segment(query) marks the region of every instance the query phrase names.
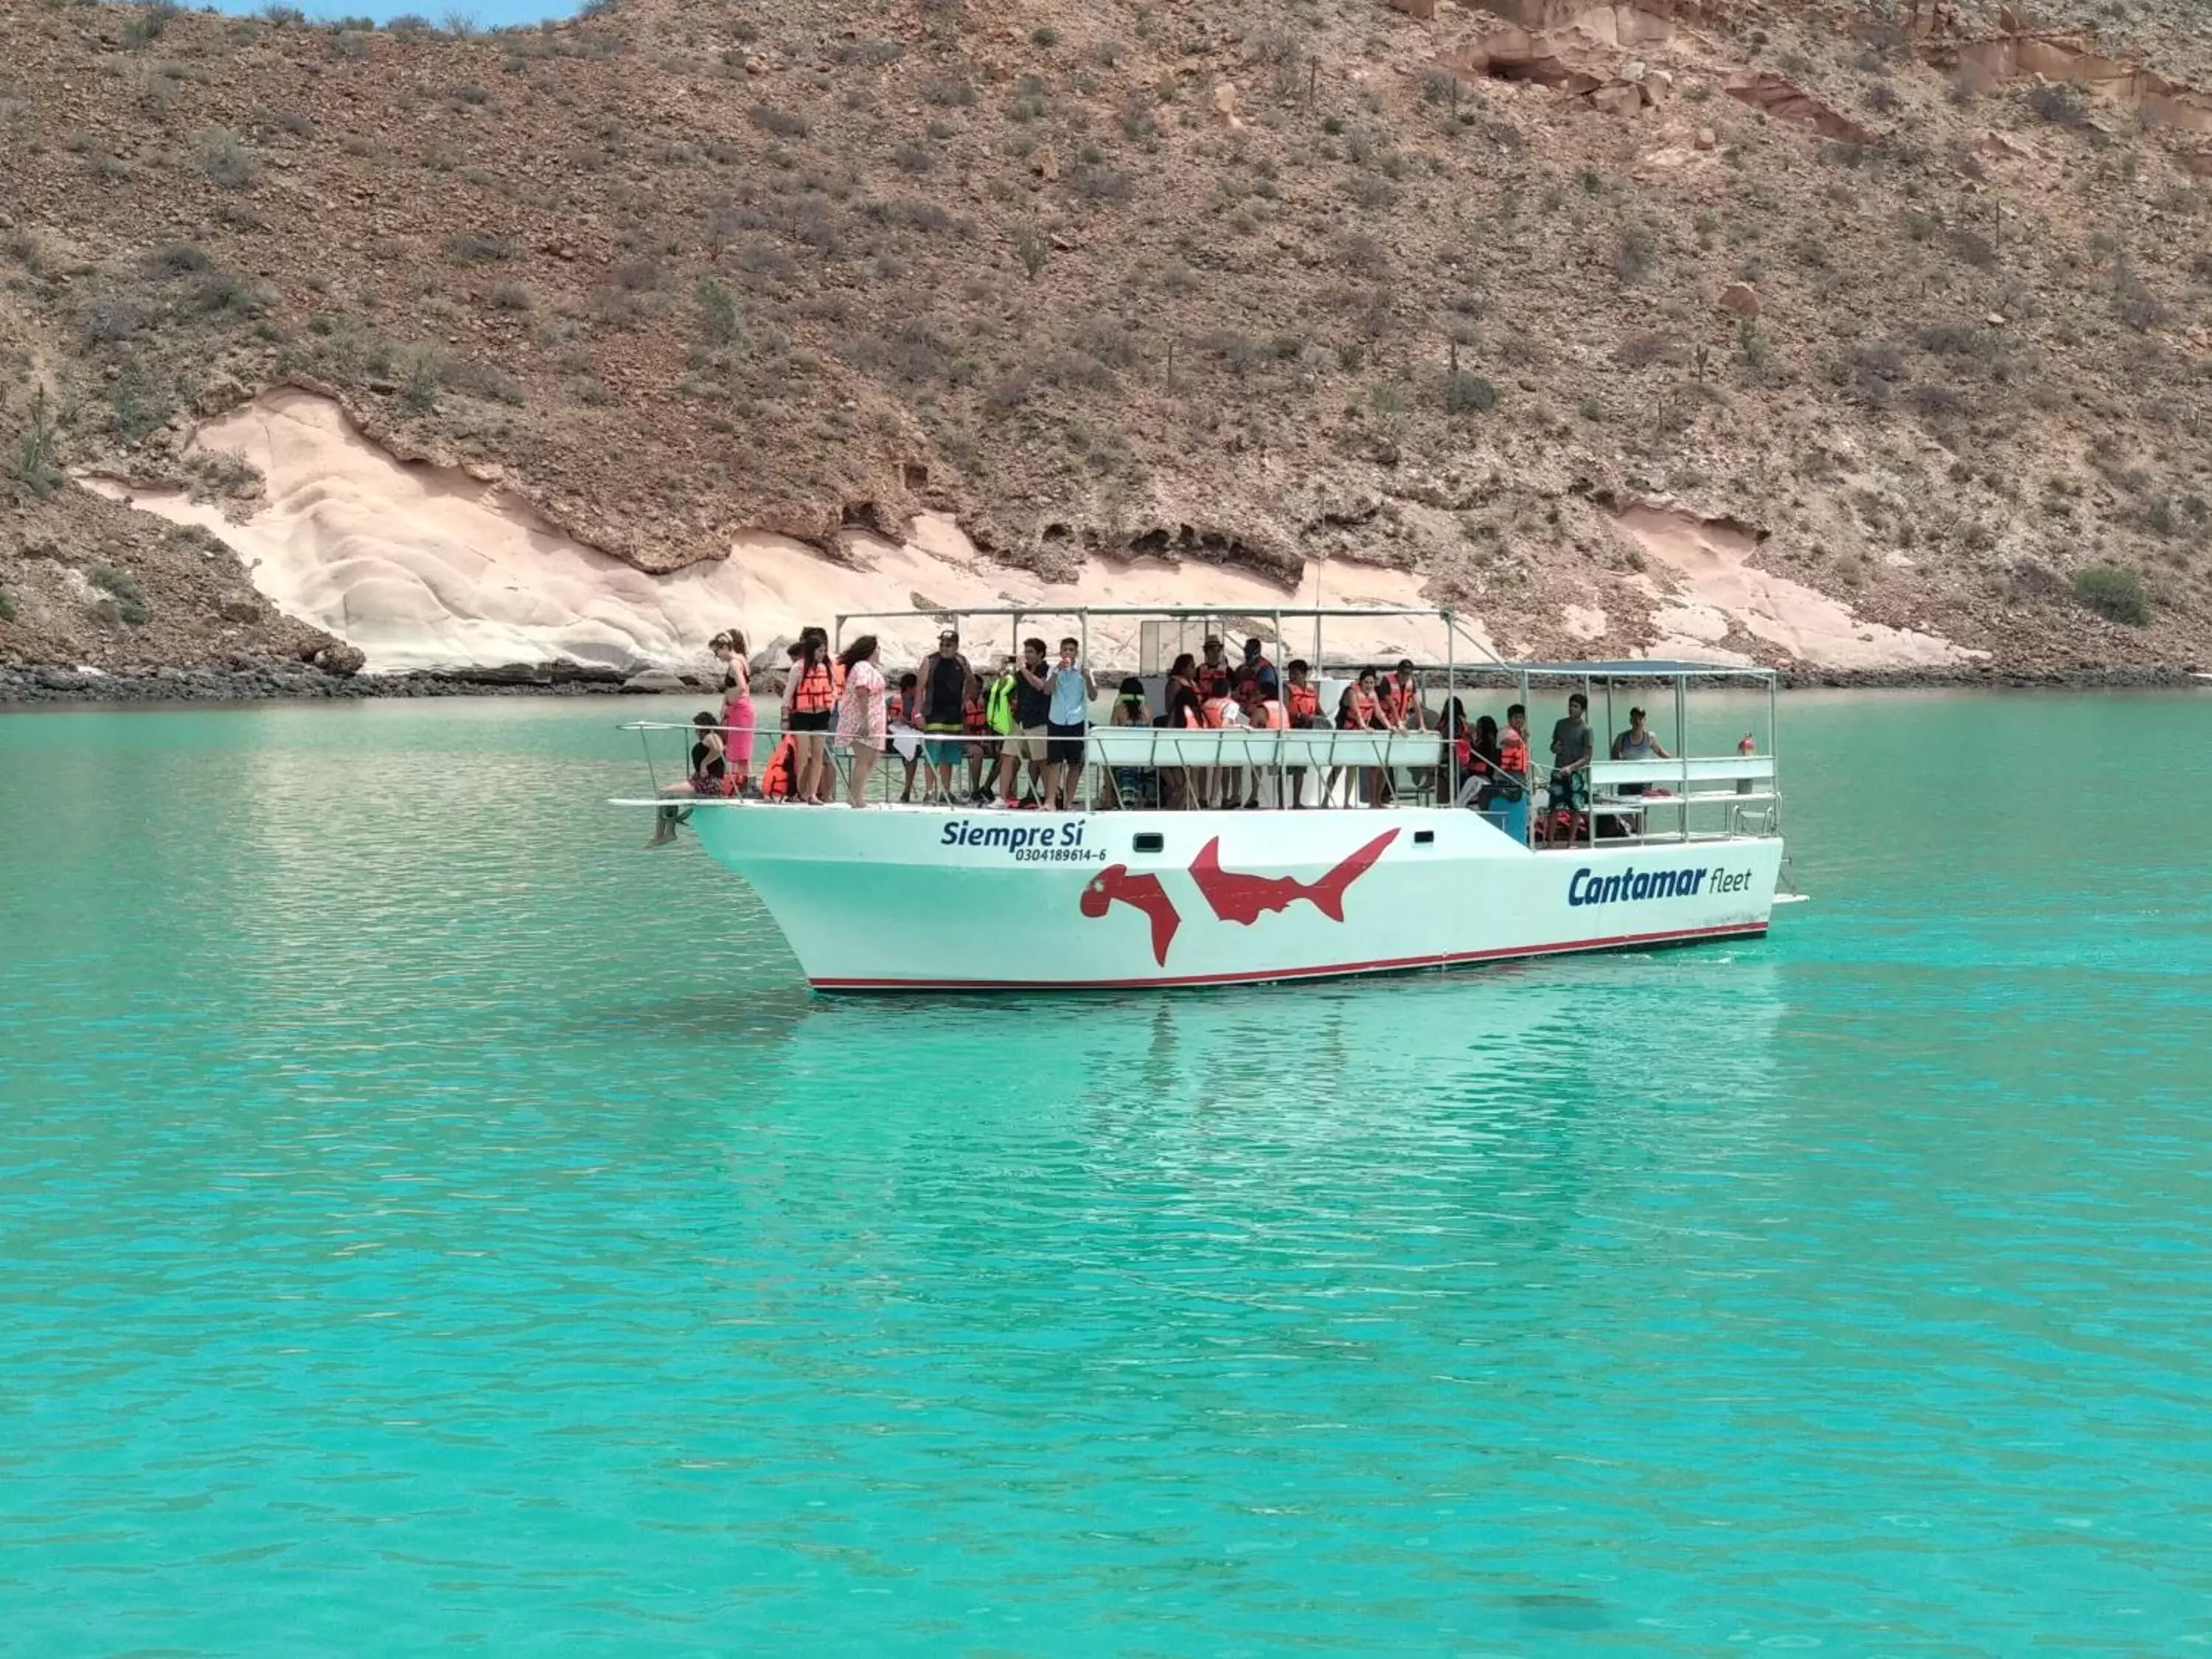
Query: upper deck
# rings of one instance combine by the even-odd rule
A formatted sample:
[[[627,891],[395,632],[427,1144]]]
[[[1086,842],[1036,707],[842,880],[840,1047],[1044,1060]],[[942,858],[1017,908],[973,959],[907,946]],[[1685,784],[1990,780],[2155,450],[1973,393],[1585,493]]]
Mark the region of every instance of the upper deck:
[[[1289,606],[1263,613],[1100,607],[1050,611],[1010,607],[989,611],[854,612],[836,617],[833,647],[880,627],[911,638],[917,622],[957,629],[970,670],[988,682],[1029,638],[1077,640],[1079,661],[1096,679],[1070,811],[1374,809],[1468,805],[1531,847],[1765,838],[1779,834],[1777,676],[1765,668],[1682,660],[1511,661],[1500,657],[1452,611]],[[1023,732],[931,733],[895,726],[890,750],[869,776],[866,801],[945,813],[1016,809],[1035,793],[1043,765],[1041,738]],[[1279,682],[1299,665],[1319,693],[1322,723],[1298,729],[1237,724],[1195,727],[1165,724],[1164,682],[1180,656],[1200,654],[1206,640],[1218,640],[1233,672],[1251,639]],[[1339,725],[1338,708],[1364,669],[1389,673],[1410,657],[1418,691],[1405,713],[1376,727]],[[1516,775],[1471,754],[1469,738],[1486,714],[1503,727],[1514,704],[1524,708],[1529,767]],[[1591,757],[1565,771],[1553,765],[1553,728],[1574,693],[1587,700]],[[1630,708],[1644,708],[1655,751],[1649,758],[1613,757]],[[1370,648],[1392,639],[1425,642],[1427,652],[1382,661],[1333,647],[1337,639]],[[763,677],[758,768],[764,768],[777,742],[769,684]],[[1141,684],[1147,723],[1131,723],[1115,707],[1115,688],[1128,678]],[[636,721],[653,766],[655,741],[689,743],[692,727]],[[957,750],[951,799],[928,801],[936,757]],[[1729,685],[1754,695],[1748,714],[1740,698],[1698,720],[1697,701]],[[978,796],[1010,775],[1018,790],[1012,808]],[[702,809],[752,805],[744,795],[694,801]],[[894,688],[908,664],[882,664]],[[672,779],[665,763],[654,765],[656,793]],[[833,744],[828,764],[850,765]]]

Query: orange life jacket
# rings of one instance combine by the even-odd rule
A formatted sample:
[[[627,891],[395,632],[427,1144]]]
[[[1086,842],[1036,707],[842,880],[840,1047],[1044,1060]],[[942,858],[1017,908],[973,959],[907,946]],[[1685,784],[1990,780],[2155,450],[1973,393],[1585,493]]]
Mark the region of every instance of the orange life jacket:
[[[1358,726],[1364,729],[1373,727],[1378,716],[1378,702],[1375,695],[1358,690],[1356,685],[1351,694],[1354,720]]]
[[[1382,695],[1384,708],[1389,717],[1400,726],[1406,726],[1419,716],[1420,698],[1418,686],[1402,684],[1394,678],[1385,680]]]
[[[794,744],[791,737],[787,735],[782,738],[771,755],[762,779],[762,793],[769,799],[781,799],[789,797],[793,788]]]
[[[1219,729],[1224,723],[1226,707],[1230,700],[1226,696],[1216,696],[1204,698],[1201,713],[1201,724],[1208,729]]]
[[[1195,688],[1202,699],[1224,697],[1228,695],[1231,680],[1231,670],[1225,662],[1218,666],[1201,663],[1195,668],[1194,678]]]
[[[1287,713],[1282,702],[1276,698],[1262,699],[1259,705],[1261,718],[1256,724],[1266,729],[1279,731],[1288,729],[1289,723]]]
[[[1293,684],[1288,687],[1288,710],[1291,719],[1295,721],[1308,722],[1318,720],[1321,705],[1318,688],[1310,684]]]
[[[839,692],[838,679],[828,660],[823,660],[799,671],[800,678],[793,696],[792,707],[794,713],[812,714],[830,711],[835,705]]]
[[[1528,752],[1524,738],[1510,726],[1500,734],[1500,766],[1504,771],[1516,775],[1525,775],[1528,767]]]

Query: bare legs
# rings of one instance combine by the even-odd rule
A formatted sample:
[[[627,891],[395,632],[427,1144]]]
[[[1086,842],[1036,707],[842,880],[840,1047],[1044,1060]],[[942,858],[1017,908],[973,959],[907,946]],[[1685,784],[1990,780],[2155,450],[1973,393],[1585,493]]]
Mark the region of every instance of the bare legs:
[[[880,751],[867,744],[856,742],[852,746],[852,762],[848,795],[849,805],[856,809],[865,806],[866,786],[878,759]]]
[[[793,733],[794,754],[794,776],[793,799],[800,804],[829,805],[824,791],[829,781],[824,735],[818,732],[799,732]]]

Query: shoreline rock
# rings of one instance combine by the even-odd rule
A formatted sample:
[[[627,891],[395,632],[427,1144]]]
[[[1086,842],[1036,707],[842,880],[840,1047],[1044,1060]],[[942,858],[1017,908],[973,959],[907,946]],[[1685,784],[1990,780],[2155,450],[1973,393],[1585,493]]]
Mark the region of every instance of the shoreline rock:
[[[468,696],[557,696],[634,695],[641,690],[713,696],[712,687],[669,674],[666,684],[640,685],[641,677],[591,665],[507,665],[466,670],[383,674],[335,673],[311,664],[266,659],[222,666],[102,671],[69,665],[0,665],[0,709],[51,705],[207,704]],[[1987,667],[1844,671],[1808,668],[1783,671],[1780,684],[1784,691],[1998,690],[2012,691],[2212,690],[2204,672],[2192,668],[2148,665],[2068,670]]]

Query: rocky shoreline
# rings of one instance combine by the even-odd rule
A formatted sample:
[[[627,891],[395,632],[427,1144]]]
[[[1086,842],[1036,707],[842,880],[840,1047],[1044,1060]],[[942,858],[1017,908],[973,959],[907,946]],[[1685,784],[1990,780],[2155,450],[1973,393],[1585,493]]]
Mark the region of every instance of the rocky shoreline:
[[[586,665],[515,665],[476,669],[392,674],[343,673],[295,660],[258,657],[219,666],[136,668],[109,671],[63,665],[0,665],[0,708],[39,705],[132,705],[507,696],[576,696],[710,693],[707,678],[658,671],[634,672]],[[2212,674],[2169,666],[2118,666],[2096,669],[2038,669],[1980,666],[1969,670],[1789,671],[1782,678],[1784,690],[1996,690],[2039,691],[2208,689]]]
[[[0,665],[0,708],[35,705],[142,705],[506,696],[584,696],[711,691],[705,678],[651,672],[629,675],[615,669],[579,665],[517,665],[475,670],[381,674],[335,672],[307,662],[257,658],[225,665],[102,670],[62,665]]]

